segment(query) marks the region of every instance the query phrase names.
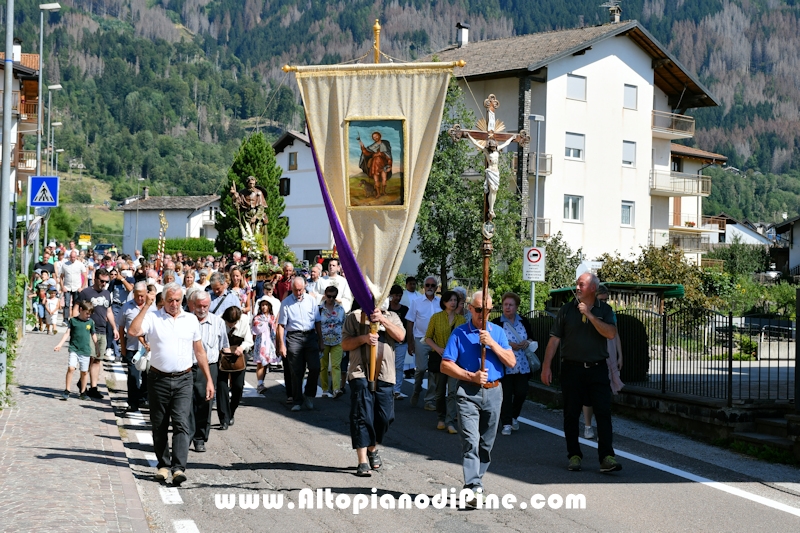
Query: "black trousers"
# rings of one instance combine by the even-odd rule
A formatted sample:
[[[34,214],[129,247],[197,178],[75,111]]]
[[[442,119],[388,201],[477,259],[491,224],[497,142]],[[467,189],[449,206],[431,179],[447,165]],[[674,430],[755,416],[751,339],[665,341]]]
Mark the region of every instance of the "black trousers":
[[[207,381],[204,374],[197,365],[192,366],[193,386],[192,409],[192,415],[190,419],[190,434],[193,442],[207,442],[209,437],[211,420],[212,402],[206,399],[206,389]],[[217,381],[218,365],[215,361],[215,363],[209,363],[209,368],[212,380],[216,385]]]
[[[289,398],[293,398],[293,388],[292,371],[290,363],[289,365],[288,353],[286,358],[283,361],[283,368],[284,382],[287,399]]]
[[[132,358],[138,353],[138,350],[126,350],[123,358],[127,368],[127,402],[129,406],[138,407],[141,401],[147,397],[147,372],[139,371],[132,362]]]
[[[217,411],[220,424],[229,423],[234,416],[240,402],[244,387],[246,369],[235,372],[224,372],[220,370],[217,375],[216,382],[216,389]]]
[[[592,406],[597,423],[598,453],[600,462],[607,456],[615,456],[612,444],[611,391],[607,364],[603,363],[586,368],[582,363],[563,361],[562,366],[561,382],[564,405],[564,431],[567,445],[568,457],[576,456],[583,457],[579,444],[579,420],[583,405]]]
[[[192,406],[192,373],[188,372],[180,376],[170,377],[151,372],[148,381],[148,392],[150,408],[150,416],[155,453],[157,457],[157,468],[170,468],[174,472],[178,470],[185,471],[188,458],[190,435],[189,429]],[[172,448],[170,453],[168,432],[171,421],[173,430]]]
[[[319,342],[316,331],[306,332],[287,332],[286,340],[287,359],[291,367],[292,379],[292,395],[294,404],[301,405],[304,401],[306,396],[313,399],[316,395],[320,370]],[[307,367],[308,371],[307,382],[303,391],[303,380]]]
[[[500,421],[501,425],[512,425],[512,418],[518,418],[527,396],[528,388],[528,381],[531,374],[527,373],[525,374],[506,374],[501,380],[503,392],[503,398],[501,410]]]
[[[373,394],[369,389],[367,378],[355,378],[349,381],[350,387],[351,408],[350,415],[350,425],[352,445],[353,449],[363,448],[380,444],[394,419],[394,384],[382,381],[377,381],[376,390]]]

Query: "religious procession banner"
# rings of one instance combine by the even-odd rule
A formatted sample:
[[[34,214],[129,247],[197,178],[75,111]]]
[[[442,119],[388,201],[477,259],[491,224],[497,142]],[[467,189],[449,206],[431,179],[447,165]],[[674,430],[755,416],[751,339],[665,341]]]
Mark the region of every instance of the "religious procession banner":
[[[306,117],[322,191],[340,258],[355,298],[363,308],[371,308],[373,301],[380,303],[387,298],[412,234],[428,178],[439,133],[448,83],[456,63],[375,64],[294,67],[305,107]]]

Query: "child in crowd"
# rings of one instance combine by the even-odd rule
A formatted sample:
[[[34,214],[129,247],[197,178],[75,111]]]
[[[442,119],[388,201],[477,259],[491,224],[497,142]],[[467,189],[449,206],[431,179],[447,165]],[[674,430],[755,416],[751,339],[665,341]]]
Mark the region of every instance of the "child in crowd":
[[[265,388],[263,384],[264,379],[267,368],[272,365],[276,365],[282,361],[277,355],[274,342],[275,330],[275,322],[276,318],[273,313],[272,304],[267,300],[260,300],[258,303],[258,314],[253,318],[252,325],[252,333],[255,337],[253,356],[257,366],[256,374],[258,382],[257,385],[257,392],[261,393]]]
[[[56,288],[52,285],[48,287],[47,294],[47,298],[45,302],[45,308],[44,312],[47,331],[54,335],[56,334],[55,325],[57,315],[62,306],[57,294]]]
[[[83,301],[78,304],[79,311],[78,316],[70,318],[67,324],[67,329],[61,341],[54,347],[54,351],[59,351],[64,343],[69,339],[69,350],[68,369],[66,375],[66,387],[61,396],[64,401],[68,400],[70,393],[69,389],[74,370],[80,368],[79,396],[80,400],[87,400],[86,388],[90,359],[97,341],[94,321],[90,317],[94,308],[90,301]]]
[[[31,330],[35,332],[40,331],[45,331],[45,304],[47,297],[46,286],[39,283],[35,291],[35,293],[30,295],[32,302],[32,308],[39,324]]]

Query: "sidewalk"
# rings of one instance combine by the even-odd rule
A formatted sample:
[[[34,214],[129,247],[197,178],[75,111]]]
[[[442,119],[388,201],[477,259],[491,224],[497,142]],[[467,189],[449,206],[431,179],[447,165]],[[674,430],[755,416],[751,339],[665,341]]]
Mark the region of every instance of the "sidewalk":
[[[79,401],[74,386],[78,373],[73,381],[73,396],[66,402],[61,400],[68,356],[66,351],[54,352],[53,348],[61,337],[65,328],[59,328],[58,336],[28,332],[21,344],[16,362],[15,378],[17,383],[13,388],[13,405],[0,412],[0,519],[3,532],[43,531],[64,532],[116,531],[123,532],[145,532],[149,529],[135,481],[130,469],[104,380],[110,374],[107,370],[101,373],[99,388],[105,395],[105,400]]]

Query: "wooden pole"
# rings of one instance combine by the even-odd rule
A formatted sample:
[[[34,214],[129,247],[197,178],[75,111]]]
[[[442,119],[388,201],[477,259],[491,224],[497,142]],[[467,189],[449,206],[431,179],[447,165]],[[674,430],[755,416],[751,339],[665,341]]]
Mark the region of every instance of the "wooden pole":
[[[487,235],[486,230],[482,233],[484,237],[482,245],[483,256],[482,303],[481,305],[484,310],[481,320],[481,329],[487,330],[487,325],[488,309],[485,307],[488,299],[488,291],[490,267],[490,259],[492,254],[493,248],[491,240]],[[484,225],[489,224],[488,203],[487,193],[484,193]],[[481,344],[481,371],[485,371],[486,346]]]

